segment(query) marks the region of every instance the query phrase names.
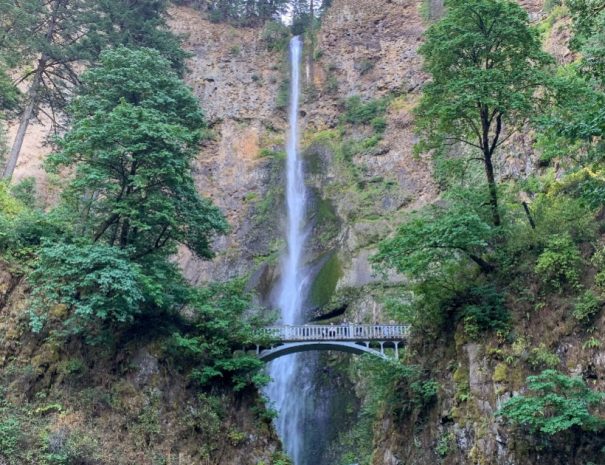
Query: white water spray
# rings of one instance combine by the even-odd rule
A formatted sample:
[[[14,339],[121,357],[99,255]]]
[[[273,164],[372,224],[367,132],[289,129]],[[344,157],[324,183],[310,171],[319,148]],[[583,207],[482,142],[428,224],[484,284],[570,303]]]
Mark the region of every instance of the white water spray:
[[[301,261],[305,243],[304,225],[306,198],[302,163],[298,153],[298,126],[300,79],[300,70],[302,43],[298,36],[291,39],[290,46],[291,79],[290,88],[289,129],[287,144],[287,183],[286,190],[287,212],[287,254],[283,257],[281,278],[277,303],[280,310],[282,323],[286,325],[300,323],[305,289],[305,278]],[[300,381],[299,355],[290,355],[271,362],[269,372],[274,381],[267,388],[267,395],[278,413],[276,427],[287,452],[296,465],[301,464],[302,442],[302,427],[304,403],[304,389]]]

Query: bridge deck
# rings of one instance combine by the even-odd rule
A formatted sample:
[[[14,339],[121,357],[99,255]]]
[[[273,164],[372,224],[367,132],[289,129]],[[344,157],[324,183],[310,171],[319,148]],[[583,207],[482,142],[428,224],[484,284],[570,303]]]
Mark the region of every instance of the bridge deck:
[[[341,324],[339,325],[301,325],[279,326],[268,327],[261,330],[261,334],[275,341],[284,342],[325,341],[402,341],[408,338],[408,327],[404,325],[386,325],[378,324],[370,325],[348,324]]]

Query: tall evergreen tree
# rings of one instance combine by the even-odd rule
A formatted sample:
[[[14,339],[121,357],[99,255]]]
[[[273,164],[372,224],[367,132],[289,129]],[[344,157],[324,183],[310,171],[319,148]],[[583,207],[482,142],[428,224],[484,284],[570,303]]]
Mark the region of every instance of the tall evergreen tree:
[[[166,254],[172,253],[177,243],[185,244],[200,257],[208,258],[212,255],[211,242],[213,235],[226,229],[225,219],[210,201],[199,196],[190,173],[190,163],[195,155],[204,130],[203,118],[196,99],[170,68],[169,62],[153,49],[132,50],[120,47],[104,52],[101,57],[102,65],[85,73],[81,90],[70,109],[72,128],[60,143],[61,151],[49,157],[50,166],[75,168],[75,177],[66,191],[66,199],[77,215],[82,234],[97,242],[101,242],[127,250],[133,260],[162,251]]]

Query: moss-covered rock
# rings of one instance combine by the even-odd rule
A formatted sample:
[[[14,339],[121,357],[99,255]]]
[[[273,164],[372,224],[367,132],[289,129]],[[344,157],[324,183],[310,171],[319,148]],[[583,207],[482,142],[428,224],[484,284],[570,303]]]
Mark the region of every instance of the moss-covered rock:
[[[329,303],[334,293],[339,280],[343,273],[341,263],[336,253],[332,253],[324,262],[316,276],[311,286],[309,294],[309,302],[314,306],[321,307]]]

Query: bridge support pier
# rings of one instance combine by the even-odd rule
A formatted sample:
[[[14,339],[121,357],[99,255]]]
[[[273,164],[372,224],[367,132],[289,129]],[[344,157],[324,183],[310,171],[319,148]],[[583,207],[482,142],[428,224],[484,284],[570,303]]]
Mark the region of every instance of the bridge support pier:
[[[398,350],[399,342],[397,341],[394,342],[395,352],[395,358],[398,359],[399,359],[399,354]]]
[[[380,347],[380,351],[383,356],[384,354],[384,341],[379,341]]]

